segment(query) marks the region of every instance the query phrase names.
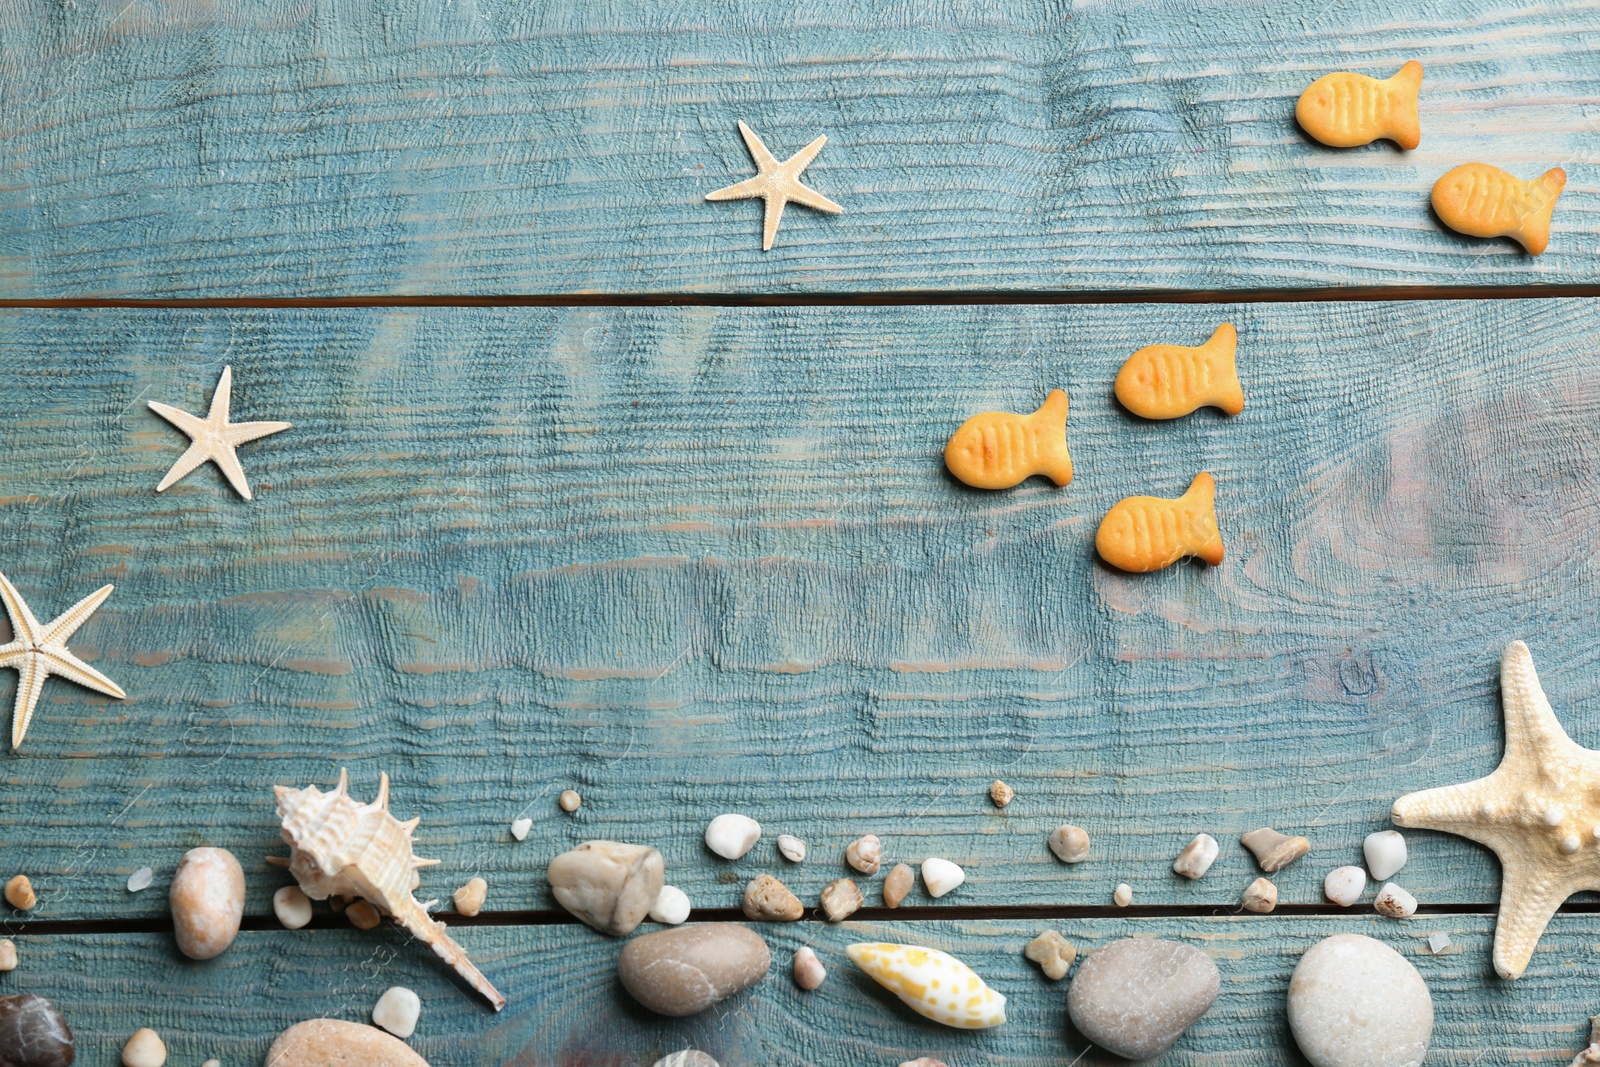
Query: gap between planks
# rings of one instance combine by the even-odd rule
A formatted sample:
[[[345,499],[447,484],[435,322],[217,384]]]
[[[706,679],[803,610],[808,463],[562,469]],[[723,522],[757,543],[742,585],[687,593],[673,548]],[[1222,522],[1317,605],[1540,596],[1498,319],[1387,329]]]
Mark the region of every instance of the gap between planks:
[[[1514,286],[1409,286],[1335,287],[1304,289],[1014,291],[922,290],[780,294],[697,293],[508,295],[460,296],[442,295],[319,297],[260,297],[168,299],[111,298],[0,299],[0,310],[107,309],[274,309],[476,307],[782,307],[835,306],[1287,303],[1537,299],[1600,297],[1600,283]]]
[[[1060,920],[1167,919],[1230,917],[1263,920],[1286,916],[1313,917],[1365,917],[1372,913],[1329,904],[1286,904],[1263,916],[1247,912],[1235,905],[1194,905],[1068,906],[964,906],[887,908],[866,906],[851,915],[852,921],[893,922]],[[170,932],[174,926],[168,917],[123,920],[59,920],[7,921],[0,924],[0,936],[160,933]],[[485,912],[471,918],[448,912],[433,913],[446,926],[481,927],[580,925],[577,919],[563,911],[538,909]],[[1420,905],[1413,918],[1444,915],[1496,915],[1498,907],[1486,904]],[[752,922],[738,908],[693,909],[688,922]],[[304,930],[351,929],[348,921],[335,914],[318,913]],[[240,925],[244,931],[285,930],[273,916],[246,915]],[[1600,902],[1567,902],[1557,914],[1600,914]],[[797,921],[827,925],[818,910]]]

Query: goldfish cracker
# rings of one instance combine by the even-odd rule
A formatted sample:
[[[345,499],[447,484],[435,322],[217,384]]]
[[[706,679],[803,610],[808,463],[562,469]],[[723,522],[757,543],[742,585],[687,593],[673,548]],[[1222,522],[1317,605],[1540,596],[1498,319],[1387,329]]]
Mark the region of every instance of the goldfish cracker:
[[[1475,237],[1512,236],[1531,254],[1538,255],[1548,246],[1551,215],[1567,179],[1562,168],[1553,168],[1532,181],[1523,181],[1499,168],[1484,163],[1468,163],[1450,170],[1437,181],[1432,190],[1432,204],[1440,219],[1452,230]]]
[[[968,418],[948,440],[943,456],[950,473],[969,486],[987,489],[1011,488],[1035,473],[1045,475],[1062,487],[1072,481],[1073,469],[1065,438],[1068,396],[1060,389],[1052,391],[1039,409],[1028,416],[1005,412],[987,412]]]
[[[1423,73],[1422,65],[1415,60],[1405,63],[1398,73],[1385,81],[1350,72],[1332,73],[1317,79],[1301,94],[1296,107],[1296,118],[1303,129],[1316,140],[1331,147],[1353,147],[1365,145],[1381,138],[1387,138],[1406,150],[1415,149],[1420,143],[1418,100]]]
[[[1213,406],[1232,416],[1244,408],[1244,397],[1236,369],[1237,332],[1231,324],[1223,322],[1203,345],[1197,347],[1161,344],[1143,347],[1126,361],[1115,380],[1115,397],[1133,414],[1150,419],[1171,419],[1185,416],[1203,406]]]
[[[1096,549],[1104,561],[1122,570],[1141,573],[1162,569],[1192,555],[1214,566],[1220,564],[1225,554],[1214,511],[1215,481],[1209,473],[1200,472],[1184,495],[1176,499],[1142,496],[1129,497],[1114,505],[1103,519],[1096,533]]]

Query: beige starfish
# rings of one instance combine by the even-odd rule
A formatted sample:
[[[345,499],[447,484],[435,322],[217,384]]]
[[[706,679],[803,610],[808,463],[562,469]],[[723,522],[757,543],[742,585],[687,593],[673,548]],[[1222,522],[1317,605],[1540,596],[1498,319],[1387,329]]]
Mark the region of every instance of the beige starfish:
[[[1580,747],[1563,730],[1542,690],[1527,645],[1517,640],[1507,646],[1500,668],[1506,739],[1503,760],[1492,774],[1472,782],[1408,794],[1394,802],[1391,815],[1396,825],[1434,829],[1463,836],[1490,847],[1502,861],[1502,891],[1493,950],[1494,967],[1501,977],[1512,980],[1522,975],[1548,922],[1566,898],[1578,891],[1600,889],[1600,753]]]
[[[740,120],[738,127],[758,168],[758,175],[706,195],[708,202],[760,198],[765,200],[763,251],[771,249],[786,204],[791,201],[828,213],[837,214],[844,212],[841,206],[799,181],[801,173],[814,159],[826,143],[826,136],[820,136],[787,160],[779,163],[756,133]]]
[[[247,501],[254,499],[235,451],[236,446],[291,428],[291,424],[284,422],[229,423],[232,366],[224,368],[206,418],[202,419],[170,406],[152,401],[147,403],[152,410],[188,435],[193,442],[157,486],[156,491],[162,492],[208,461],[214,462],[237,492]]]
[[[125,699],[126,693],[112,681],[80,660],[67,649],[66,642],[110,595],[115,587],[107,585],[82,600],[47,625],[41,626],[11,582],[0,572],[0,596],[11,622],[14,640],[0,647],[0,668],[11,668],[19,671],[12,728],[12,749],[19,749],[30,723],[45,682],[53,674],[117,699]]]

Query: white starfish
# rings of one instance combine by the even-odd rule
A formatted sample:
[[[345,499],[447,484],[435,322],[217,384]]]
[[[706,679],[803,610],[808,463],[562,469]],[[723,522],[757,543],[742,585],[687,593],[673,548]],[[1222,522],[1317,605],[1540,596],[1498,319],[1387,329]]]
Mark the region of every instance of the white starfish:
[[[82,600],[44,627],[40,625],[12,583],[0,572],[0,596],[11,622],[14,640],[0,647],[0,668],[12,668],[19,672],[12,727],[12,749],[19,749],[29,726],[46,679],[54,675],[118,699],[125,699],[126,693],[112,681],[80,660],[67,649],[66,643],[75,632],[113,592],[114,586],[107,585]]]
[[[202,419],[170,406],[152,401],[148,402],[150,409],[190,436],[192,443],[157,486],[156,491],[162,492],[208,461],[214,462],[237,492],[247,501],[253,497],[235,451],[236,446],[291,428],[291,424],[284,422],[260,422],[230,423],[231,366],[224,368],[206,418]]]
[[[1581,747],[1568,736],[1556,718],[1540,684],[1527,646],[1518,640],[1507,646],[1500,666],[1506,741],[1502,761],[1493,773],[1476,781],[1408,794],[1393,802],[1391,817],[1397,825],[1440,830],[1472,839],[1494,850],[1502,865],[1502,891],[1493,949],[1493,964],[1501,977],[1512,980],[1522,975],[1546,926],[1565,899],[1578,891],[1600,889],[1600,753]]]
[[[765,200],[763,251],[770,250],[786,204],[793,201],[823,212],[838,214],[844,210],[841,206],[802,183],[799,179],[801,173],[817,155],[826,143],[826,136],[820,136],[787,160],[779,163],[756,133],[740,120],[738,127],[758,168],[757,176],[707,194],[706,201],[719,201],[760,198]]]

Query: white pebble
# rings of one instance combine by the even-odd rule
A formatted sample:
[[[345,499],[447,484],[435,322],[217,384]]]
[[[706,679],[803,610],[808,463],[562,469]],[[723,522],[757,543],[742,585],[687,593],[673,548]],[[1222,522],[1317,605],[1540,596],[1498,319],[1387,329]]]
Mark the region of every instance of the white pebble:
[[[558,805],[562,811],[569,813],[576,812],[581,805],[582,801],[581,795],[576,790],[566,789],[558,796]]]
[[[221,1061],[216,1059],[208,1059],[201,1067],[221,1067]]]
[[[935,898],[942,897],[962,884],[965,879],[965,872],[959,865],[942,858],[933,857],[925,860],[921,865],[921,873],[924,884],[930,895]]]
[[[1442,953],[1444,949],[1450,947],[1452,942],[1448,934],[1442,932],[1438,932],[1433,934],[1429,935],[1428,941],[1431,951],[1436,955]]]
[[[1173,863],[1174,872],[1184,877],[1194,880],[1203,877],[1219,854],[1219,846],[1215,839],[1208,834],[1200,833],[1180,853]]]
[[[1401,870],[1407,861],[1407,851],[1404,838],[1398,831],[1388,830],[1371,833],[1364,839],[1363,850],[1368,870],[1374,880],[1385,881]]]
[[[514,839],[520,842],[526,839],[531,829],[532,823],[532,819],[528,817],[523,817],[514,820],[511,825],[510,832]]]
[[[714,818],[705,831],[705,843],[710,850],[723,858],[733,860],[741,858],[752,849],[761,836],[761,825],[750,817],[735,813],[726,813]]]
[[[819,988],[825,980],[826,970],[811,947],[802,947],[795,954],[792,965],[794,981],[799,988],[809,991]]]
[[[15,970],[19,962],[14,942],[9,939],[0,939],[0,972],[9,972]]]
[[[685,892],[676,886],[664,885],[660,891],[648,914],[652,921],[669,925],[677,925],[687,921],[691,908],[690,902]]]
[[[806,858],[807,852],[806,842],[791,835],[785,834],[779,836],[777,840],[778,849],[785,859],[795,863],[800,863]]]
[[[1414,914],[1418,905],[1416,898],[1407,891],[1391,882],[1387,882],[1380,889],[1374,903],[1375,910],[1384,915],[1394,918],[1406,918]]]
[[[1339,905],[1348,907],[1356,902],[1364,890],[1366,883],[1366,874],[1359,866],[1345,866],[1333,870],[1326,876],[1324,884],[1324,894],[1329,901]]]
[[[298,886],[283,886],[274,893],[272,904],[275,915],[284,927],[290,929],[299,929],[305,927],[312,919],[312,902]]]
[[[141,867],[134,871],[130,876],[127,882],[127,891],[137,893],[147,888],[153,883],[153,870],[149,867]]]
[[[1130,905],[1132,901],[1133,893],[1132,887],[1126,883],[1119,883],[1115,888],[1113,896],[1113,903],[1118,907],[1126,907]]]
[[[417,994],[408,988],[395,986],[388,989],[382,994],[372,1009],[372,1022],[402,1039],[409,1038],[415,1030],[420,1013],[420,1000]]]
[[[159,1035],[153,1030],[147,1028],[136,1031],[122,1048],[121,1059],[124,1067],[163,1067],[167,1057],[167,1051]]]

